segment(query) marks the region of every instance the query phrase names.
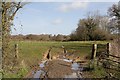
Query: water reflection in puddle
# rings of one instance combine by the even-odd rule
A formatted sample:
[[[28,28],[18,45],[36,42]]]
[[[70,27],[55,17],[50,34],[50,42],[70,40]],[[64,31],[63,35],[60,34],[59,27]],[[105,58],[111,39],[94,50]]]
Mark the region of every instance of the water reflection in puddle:
[[[81,78],[81,75],[79,74],[81,70],[82,72],[83,68],[81,67],[80,66],[78,63],[74,62],[71,64],[71,68],[73,71],[74,72],[69,75],[65,75],[65,78]],[[32,75],[34,75],[33,78],[40,78],[41,74],[43,76],[47,75],[46,74],[44,70],[45,64],[48,62],[46,61],[42,61],[39,65],[40,69],[41,68],[38,72],[37,70],[35,74]],[[64,59],[59,59],[64,61],[67,62],[72,62],[72,60]]]
[[[71,69],[73,70],[73,73],[69,75],[65,75],[65,78],[82,78],[81,71],[84,69],[80,66],[81,65],[75,62],[74,61],[71,65]],[[68,62],[72,62],[72,60],[64,59],[61,60]]]
[[[37,71],[34,75],[33,78],[40,78],[40,75],[45,75],[45,72],[41,70]]]
[[[71,65],[73,70],[78,70],[79,68],[79,64],[75,63],[74,63]]]
[[[72,62],[72,60],[64,59],[61,60],[68,62]]]
[[[45,71],[41,70],[38,71],[37,70],[33,77],[34,78],[40,78],[41,75],[45,76],[45,74],[46,76]],[[45,67],[45,63],[48,61],[41,61],[43,62],[39,64],[39,66],[40,68],[44,68]]]

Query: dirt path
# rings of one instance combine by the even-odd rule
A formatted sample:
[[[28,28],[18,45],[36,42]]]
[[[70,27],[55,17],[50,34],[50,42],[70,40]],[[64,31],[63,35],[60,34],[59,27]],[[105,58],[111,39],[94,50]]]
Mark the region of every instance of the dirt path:
[[[66,75],[70,75],[73,71],[71,69],[71,63],[63,61],[64,60],[51,60],[53,61],[49,61],[47,65],[46,63],[45,69],[47,72],[48,77],[51,78],[64,78],[65,76]]]
[[[34,69],[30,72],[28,74],[25,78],[77,78],[81,75],[77,73],[80,71],[78,70],[76,70],[76,71],[72,69],[72,64],[74,64],[70,61],[66,59],[67,60],[63,59],[65,60],[61,59],[57,59],[55,60],[50,60],[49,62],[49,60],[41,64],[40,65],[36,70]],[[77,66],[76,69],[78,68]],[[41,65],[41,69],[40,67]]]
[[[80,71],[79,64],[78,64],[74,62],[73,64],[73,61],[76,61],[73,59],[77,59],[75,60],[79,59],[80,58],[76,57],[71,60],[67,60],[71,58],[67,57],[68,55],[67,53],[65,57],[65,55],[60,55],[59,58],[53,59],[47,59],[47,60],[45,59],[38,64],[39,66],[36,67],[31,70],[25,78],[81,78],[81,74],[78,73],[82,73]],[[74,69],[76,70],[73,70]]]

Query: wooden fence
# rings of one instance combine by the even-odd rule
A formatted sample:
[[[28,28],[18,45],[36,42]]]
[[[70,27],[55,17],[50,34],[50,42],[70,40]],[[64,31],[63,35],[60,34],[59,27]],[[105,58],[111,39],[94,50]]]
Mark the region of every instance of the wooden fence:
[[[115,74],[110,72],[111,70],[116,72],[119,73],[120,73],[120,60],[119,62],[120,58],[119,56],[116,56],[112,54],[111,54],[110,50],[111,52],[111,45],[112,44],[108,43],[106,45],[106,52],[105,50],[103,54],[102,52],[99,56],[96,56],[97,48],[97,44],[93,44],[91,58],[92,62],[93,60],[92,64],[93,62],[93,67],[98,66],[102,66],[105,70],[106,68],[106,73],[108,73],[109,75],[109,77],[113,77],[114,76],[110,74],[113,74]],[[97,64],[97,63],[101,63],[102,65]]]

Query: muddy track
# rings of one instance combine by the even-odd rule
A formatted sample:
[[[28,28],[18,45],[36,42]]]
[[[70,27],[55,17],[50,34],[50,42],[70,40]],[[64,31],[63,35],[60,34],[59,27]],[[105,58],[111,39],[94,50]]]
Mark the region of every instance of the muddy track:
[[[75,59],[80,59],[78,58],[77,57],[71,60],[68,60],[70,59],[66,56],[70,56],[74,54],[66,53],[64,53],[60,55],[59,54],[59,58],[57,57],[54,59],[51,58],[51,56],[50,52],[52,48],[51,48],[49,49],[48,50],[44,56],[43,54],[43,61],[40,61],[42,62],[37,65],[39,66],[37,66],[31,70],[25,78],[79,78],[83,77],[81,75],[82,72],[80,70],[80,65],[75,62],[74,63]]]
[[[39,67],[35,70],[34,69],[30,72],[29,73],[25,78],[81,78],[81,73],[83,72],[80,71],[79,64],[75,63],[72,63],[72,60],[62,59],[58,59],[54,60],[49,60],[43,61],[40,65],[39,63]]]
[[[45,67],[46,72],[47,71],[48,78],[64,78],[66,74],[67,75],[70,75],[73,71],[71,69],[71,63],[60,60],[52,60],[54,61],[49,61],[49,62]]]

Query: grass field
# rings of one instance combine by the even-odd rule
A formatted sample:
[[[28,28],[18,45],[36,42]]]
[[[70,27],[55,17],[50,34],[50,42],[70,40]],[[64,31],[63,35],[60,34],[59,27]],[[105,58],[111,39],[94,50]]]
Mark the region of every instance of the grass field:
[[[63,44],[65,47],[68,51],[69,52],[77,52],[74,54],[76,54],[81,57],[86,55],[90,55],[91,53],[92,48],[92,44],[96,43],[99,44],[105,44],[108,42],[98,42],[100,41],[96,42],[91,41],[93,42],[39,42],[33,41],[35,42],[31,41],[24,41],[22,42],[17,42],[19,45],[19,54],[20,58],[25,60],[29,66],[30,65],[31,65],[35,63],[35,64],[39,61],[37,60],[41,60],[42,59],[42,55],[51,47],[53,47],[52,51],[51,52],[52,55],[55,55],[59,53],[62,53],[63,51],[61,47]],[[98,50],[105,49],[105,46],[98,45]]]
[[[105,45],[104,44],[108,43],[105,41],[85,41],[69,42],[47,42],[43,41],[45,42],[31,41],[17,41],[13,42],[12,40],[11,44],[12,42],[12,47],[16,42],[19,46],[19,60],[21,64],[24,68],[25,69],[19,70],[21,71],[17,74],[13,75],[13,74],[8,76],[7,74],[6,77],[22,77],[26,75],[29,70],[30,72],[30,66],[35,65],[42,59],[42,55],[51,47],[53,47],[52,51],[51,52],[52,55],[56,55],[62,53],[63,51],[64,50],[60,47],[63,45],[64,45],[68,52],[71,53],[73,52],[82,59],[86,56],[90,56],[91,55],[92,45],[92,44],[97,43],[95,44],[99,44],[98,47],[98,51],[103,50],[105,49]],[[102,44],[104,45],[101,45]]]

